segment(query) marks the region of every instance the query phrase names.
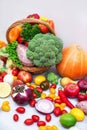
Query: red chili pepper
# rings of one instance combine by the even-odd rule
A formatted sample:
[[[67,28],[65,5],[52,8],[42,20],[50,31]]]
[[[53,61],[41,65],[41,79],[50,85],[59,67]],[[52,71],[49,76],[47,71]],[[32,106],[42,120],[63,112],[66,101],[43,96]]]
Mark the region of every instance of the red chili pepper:
[[[13,116],[13,120],[17,122],[19,119],[19,118],[18,114],[14,114]]]
[[[25,108],[23,107],[19,107],[15,109],[17,110],[16,111],[21,114],[25,113]]]
[[[24,123],[26,125],[32,125],[34,123],[33,119],[29,119],[29,118],[25,120]]]
[[[75,107],[69,100],[66,96],[63,90],[58,90],[58,94],[60,97],[60,98],[62,101],[63,102],[70,108],[71,108],[71,109]]]

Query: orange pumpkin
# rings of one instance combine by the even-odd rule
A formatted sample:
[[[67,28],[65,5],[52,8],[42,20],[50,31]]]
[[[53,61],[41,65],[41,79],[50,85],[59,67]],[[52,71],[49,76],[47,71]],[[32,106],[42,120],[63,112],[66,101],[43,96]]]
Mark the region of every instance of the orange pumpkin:
[[[83,50],[80,46],[76,44],[73,44],[63,49],[62,52],[63,57],[61,62],[58,64],[56,66],[58,73],[63,77],[68,77],[75,80],[78,79],[82,78],[83,76],[87,75],[87,52]]]

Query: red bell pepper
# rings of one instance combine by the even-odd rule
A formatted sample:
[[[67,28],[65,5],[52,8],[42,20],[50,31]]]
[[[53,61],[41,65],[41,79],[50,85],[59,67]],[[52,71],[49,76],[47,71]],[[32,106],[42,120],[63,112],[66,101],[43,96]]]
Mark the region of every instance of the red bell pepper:
[[[78,101],[82,101],[87,100],[87,93],[79,93],[77,97]]]

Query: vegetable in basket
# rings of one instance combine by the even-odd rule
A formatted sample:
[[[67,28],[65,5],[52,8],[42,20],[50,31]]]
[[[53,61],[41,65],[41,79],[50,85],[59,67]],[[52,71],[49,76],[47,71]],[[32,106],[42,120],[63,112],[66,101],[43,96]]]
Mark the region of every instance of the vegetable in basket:
[[[47,67],[48,66],[52,66],[60,62],[62,58],[62,54],[61,52],[63,47],[63,43],[61,39],[57,37],[52,34],[48,33],[46,34],[42,34],[40,33],[36,35],[35,36],[29,43],[29,45],[27,51],[26,50],[27,58],[28,58],[32,61],[34,65],[39,66]]]

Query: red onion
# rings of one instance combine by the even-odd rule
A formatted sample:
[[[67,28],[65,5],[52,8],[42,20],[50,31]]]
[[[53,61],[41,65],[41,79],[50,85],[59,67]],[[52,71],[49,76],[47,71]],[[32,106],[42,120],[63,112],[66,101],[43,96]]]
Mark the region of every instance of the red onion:
[[[40,101],[39,99],[35,105],[36,110],[39,112],[44,113],[42,114],[47,114],[52,113],[54,109],[54,105],[53,102],[49,101],[51,100],[44,99],[40,99]]]
[[[19,85],[12,88],[12,97],[14,101],[18,104],[23,104],[28,103],[32,98],[33,100],[33,90],[26,85],[24,84],[20,85]]]

